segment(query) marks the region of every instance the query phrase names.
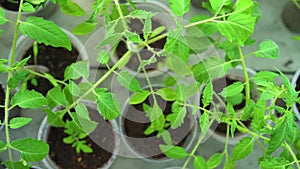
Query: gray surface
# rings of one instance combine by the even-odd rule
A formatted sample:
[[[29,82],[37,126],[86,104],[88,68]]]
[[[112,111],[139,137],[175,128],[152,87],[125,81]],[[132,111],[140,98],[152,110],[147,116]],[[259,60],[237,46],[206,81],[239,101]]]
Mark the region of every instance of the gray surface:
[[[263,16],[257,25],[256,32],[254,36],[259,42],[266,38],[275,40],[279,46],[281,51],[280,60],[258,60],[254,58],[248,58],[247,62],[248,66],[256,70],[262,70],[267,69],[274,70],[275,66],[285,71],[292,72],[299,68],[300,61],[298,53],[300,53],[299,42],[292,40],[292,36],[295,36],[287,30],[282,23],[280,17],[284,4],[288,0],[276,1],[272,1],[270,6],[270,1],[264,0],[260,0],[262,13]],[[151,169],[157,169],[174,166],[179,166],[183,163],[180,160],[162,164],[156,163],[149,163],[139,159],[133,159],[119,156],[111,168],[114,169],[138,169],[142,168]],[[33,117],[33,121],[27,126],[20,130],[12,130],[11,133],[12,140],[16,138],[29,137],[37,137],[37,132],[40,124],[45,114],[39,111],[25,110],[20,111],[20,115],[27,117]],[[49,18],[49,19],[54,21],[63,28],[70,30],[79,23],[85,19],[84,17],[78,18],[73,17],[62,14],[57,8]],[[211,138],[201,145],[197,152],[205,157],[208,157],[214,153],[219,152],[223,150],[224,145],[212,138]],[[12,42],[12,36],[13,30],[11,24],[5,26],[6,36],[0,36],[0,57],[8,57],[10,47]],[[261,152],[257,146],[250,156],[243,160],[238,162],[237,169],[251,169],[258,168],[257,158],[261,156]],[[115,77],[111,77],[102,84],[102,86],[110,88],[116,93],[119,93],[121,98],[121,104],[127,99],[121,96],[128,96],[128,93],[114,82],[116,81]],[[105,73],[102,69],[98,71],[94,68],[98,66],[95,61],[95,57],[91,54],[90,56],[92,69],[91,72],[91,79],[98,78]],[[92,4],[92,0],[81,1],[77,0],[87,11],[91,11],[88,4]],[[185,17],[188,18],[191,16],[205,11],[192,7],[192,11]],[[124,147],[126,146],[122,145],[120,150],[121,154],[132,154]],[[88,41],[89,35],[85,36],[79,36],[83,43],[87,42],[92,43]],[[288,66],[284,66],[288,60],[292,60],[293,63]],[[6,153],[0,156],[1,160],[7,159]],[[0,135],[1,139],[5,137],[3,131]],[[155,82],[159,82],[160,78],[155,79],[151,79]],[[92,47],[87,46],[88,49]]]

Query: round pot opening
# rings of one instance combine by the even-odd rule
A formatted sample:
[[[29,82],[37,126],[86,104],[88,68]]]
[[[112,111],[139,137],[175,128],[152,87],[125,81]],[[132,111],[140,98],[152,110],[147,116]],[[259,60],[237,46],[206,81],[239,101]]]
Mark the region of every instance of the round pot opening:
[[[63,139],[68,135],[64,133],[65,128],[60,128],[52,127],[47,124],[47,118],[45,118],[39,131],[39,137],[44,140],[48,143],[50,147],[50,151],[48,156],[43,160],[44,165],[48,168],[59,169],[71,169],[75,168],[90,169],[106,169],[110,167],[115,159],[120,145],[120,140],[115,131],[117,130],[117,125],[115,121],[105,121],[93,105],[93,107],[87,106],[88,110],[90,114],[91,119],[99,123],[96,128],[85,140],[87,145],[93,149],[93,153],[82,153],[84,152],[76,153],[75,149],[71,145],[63,143]]]
[[[283,10],[282,15],[282,20],[285,26],[291,31],[296,33],[300,33],[300,21],[299,23],[300,17],[300,9],[296,6],[294,2],[288,0]]]
[[[146,161],[155,162],[159,162],[171,160],[165,156],[162,152],[159,147],[160,144],[166,144],[161,137],[157,139],[157,133],[155,132],[147,136],[144,132],[151,124],[149,118],[145,114],[143,107],[143,104],[153,105],[154,101],[152,96],[149,96],[144,102],[140,104],[134,105],[125,104],[122,111],[122,116],[120,119],[121,135],[124,142],[127,146],[137,157],[141,158]],[[185,149],[189,149],[194,139],[197,127],[194,126],[194,122],[190,110],[188,110],[188,113],[184,119],[184,123],[179,127],[175,129],[171,129],[169,126],[165,128],[171,135],[173,145],[184,147]],[[165,116],[171,114],[171,109],[173,102],[164,100],[159,96],[156,97],[159,106],[162,110]]]

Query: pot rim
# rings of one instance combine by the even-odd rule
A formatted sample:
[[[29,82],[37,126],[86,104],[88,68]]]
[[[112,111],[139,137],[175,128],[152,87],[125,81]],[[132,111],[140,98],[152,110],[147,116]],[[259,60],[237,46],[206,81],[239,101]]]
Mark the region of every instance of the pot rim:
[[[155,163],[163,163],[171,161],[175,160],[174,159],[166,157],[165,157],[161,159],[153,159],[150,157],[146,157],[133,148],[132,147],[128,142],[125,136],[123,129],[124,129],[123,124],[123,120],[124,120],[123,116],[129,105],[129,100],[133,95],[132,93],[130,97],[126,99],[125,103],[122,108],[121,112],[121,116],[119,118],[119,127],[121,138],[125,146],[133,153],[134,157],[134,158],[138,158],[148,162]],[[187,150],[189,150],[192,146],[198,132],[197,121],[191,116],[193,116],[191,112],[186,115],[190,115],[191,119],[190,123],[190,129],[191,133],[190,136],[187,137],[187,139],[182,147],[183,147]],[[163,85],[153,84],[152,87],[164,87]],[[150,87],[148,86],[144,87],[143,88],[143,89],[148,88]]]
[[[117,123],[116,120],[110,120],[109,123],[111,124],[112,128],[112,130],[114,133],[115,146],[111,156],[109,160],[100,168],[97,169],[108,169],[113,163],[117,157],[119,151],[121,140],[118,135],[118,128],[119,128]],[[38,139],[47,142],[47,139],[50,127],[52,127],[48,124],[47,120],[47,116],[46,115],[42,121],[42,122],[38,131]],[[46,168],[51,169],[61,169],[49,156],[48,154],[42,161],[43,164]],[[96,104],[87,100],[82,100],[81,103],[83,103],[88,107],[89,107],[98,111],[95,107],[96,107]],[[57,107],[53,108],[55,109],[59,108]]]
[[[295,88],[297,84],[296,84],[299,77],[300,79],[300,68],[299,68],[294,75],[292,79],[291,83]],[[297,107],[297,104],[294,104],[294,111],[295,115],[298,120],[299,122],[300,120],[300,112]]]

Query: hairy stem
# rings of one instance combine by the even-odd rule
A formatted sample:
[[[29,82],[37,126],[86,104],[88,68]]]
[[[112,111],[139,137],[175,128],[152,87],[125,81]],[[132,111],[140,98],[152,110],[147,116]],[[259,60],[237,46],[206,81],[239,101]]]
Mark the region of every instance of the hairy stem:
[[[287,142],[284,142],[284,146],[289,152],[293,158],[293,159],[295,162],[298,169],[300,169],[300,164],[297,158],[297,157],[290,146]]]
[[[243,70],[244,74],[245,82],[246,98],[246,105],[248,104],[251,98],[250,89],[249,74],[248,76],[247,67],[245,61],[245,59],[241,49],[239,45],[238,48],[240,57]]]

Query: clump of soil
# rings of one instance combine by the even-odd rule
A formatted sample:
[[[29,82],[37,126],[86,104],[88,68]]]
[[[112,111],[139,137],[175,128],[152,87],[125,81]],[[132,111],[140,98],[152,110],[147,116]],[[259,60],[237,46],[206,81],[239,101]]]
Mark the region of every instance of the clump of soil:
[[[156,138],[157,132],[153,133],[149,135],[144,134],[144,131],[149,127],[150,123],[149,118],[145,114],[143,110],[143,103],[135,105],[134,106],[130,105],[123,117],[123,125],[124,134],[128,137],[125,137],[131,147],[141,155],[147,157],[154,159],[161,159],[166,157],[161,151],[159,147],[160,144],[167,144],[161,138]],[[191,134],[191,118],[187,115],[184,120],[184,124],[176,129],[167,128],[171,135],[173,143],[173,145],[183,146],[187,139]],[[164,101],[161,97],[157,96],[157,100],[160,107],[163,111],[164,115],[172,114],[171,107],[173,102],[168,102]],[[152,105],[153,101],[153,97],[149,97],[143,102],[149,105]]]
[[[93,153],[85,153],[81,152],[78,154],[72,146],[63,143],[63,138],[67,136],[64,132],[64,128],[59,128],[51,127],[50,130],[47,141],[50,146],[50,151],[49,155],[52,160],[63,169],[72,169],[76,168],[85,169],[96,169],[101,167],[109,161],[112,156],[112,152],[113,152],[116,145],[115,137],[114,132],[109,122],[105,121],[99,113],[94,110],[89,109],[89,111],[93,120],[98,122],[98,126],[90,135],[90,136],[85,139],[88,145],[93,149]]]
[[[76,62],[78,60],[79,52],[73,46],[71,52],[66,49],[61,47],[57,47],[47,46],[43,44],[39,44],[38,47],[37,65],[42,65],[48,68],[50,72],[47,72],[59,80],[63,80],[64,78],[64,74],[65,68],[71,64]],[[53,86],[47,79],[39,77],[36,77],[37,81],[37,86],[33,85],[32,83],[28,82],[27,87],[29,90],[33,89],[43,94],[44,95],[48,94],[47,93]],[[31,48],[27,50],[25,54],[22,58],[27,58],[25,57],[31,56],[30,60],[28,62],[29,65],[34,65],[33,49]]]
[[[137,32],[135,33],[139,34],[141,39],[145,39],[142,31],[144,26],[142,22],[138,19],[131,19],[129,26],[132,32]],[[127,64],[126,67],[128,67],[130,70],[137,71],[138,68],[140,64],[140,62],[138,58],[137,53],[133,53],[130,60]],[[116,54],[119,59],[125,54],[128,50],[127,46],[125,42],[121,41],[118,45],[116,49]],[[158,65],[159,62],[163,62],[166,58],[155,55],[156,60],[158,61],[149,65],[145,66],[145,70],[148,72],[157,69]],[[164,48],[164,46],[166,42],[166,37],[162,39],[157,41],[149,45],[150,46],[156,51],[159,51]],[[142,60],[148,60],[153,56],[153,52],[149,51],[147,48],[143,48],[139,53],[141,57]],[[152,20],[152,30],[160,26],[161,26],[161,24],[154,20]]]

